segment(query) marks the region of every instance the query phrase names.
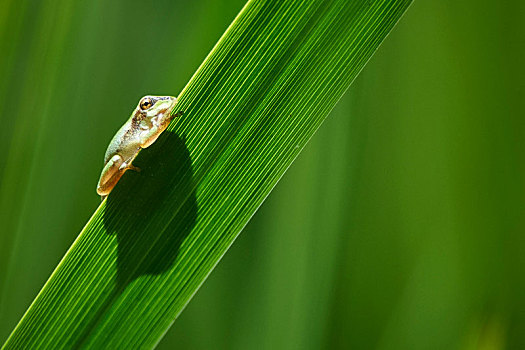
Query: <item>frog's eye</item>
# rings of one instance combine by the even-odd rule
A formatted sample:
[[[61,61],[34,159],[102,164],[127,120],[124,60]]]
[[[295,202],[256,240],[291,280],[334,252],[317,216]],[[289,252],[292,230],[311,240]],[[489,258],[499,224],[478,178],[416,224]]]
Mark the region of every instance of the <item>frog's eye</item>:
[[[140,107],[142,110],[146,110],[152,107],[153,105],[153,101],[149,98],[144,98],[140,103]]]

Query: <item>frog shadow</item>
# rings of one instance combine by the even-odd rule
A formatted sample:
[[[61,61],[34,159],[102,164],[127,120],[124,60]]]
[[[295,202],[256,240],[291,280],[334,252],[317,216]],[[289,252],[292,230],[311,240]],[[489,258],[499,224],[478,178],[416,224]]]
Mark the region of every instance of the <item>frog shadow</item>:
[[[141,172],[127,171],[107,198],[106,212],[103,217],[103,222],[107,232],[117,237],[116,290],[123,291],[129,283],[143,275],[159,275],[170,269],[177,257],[181,244],[195,225],[198,211],[190,155],[183,139],[171,132],[165,132],[153,145],[141,151],[133,164],[140,168]],[[166,208],[173,208],[173,214],[162,210]]]

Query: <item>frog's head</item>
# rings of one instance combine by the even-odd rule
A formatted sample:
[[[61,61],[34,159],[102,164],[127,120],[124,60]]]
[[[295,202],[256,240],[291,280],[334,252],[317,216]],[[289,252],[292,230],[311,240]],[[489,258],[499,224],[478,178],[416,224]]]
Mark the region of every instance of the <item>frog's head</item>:
[[[142,118],[146,118],[160,121],[170,117],[172,111],[177,101],[176,97],[168,96],[144,96],[139,102],[136,111],[141,114]]]

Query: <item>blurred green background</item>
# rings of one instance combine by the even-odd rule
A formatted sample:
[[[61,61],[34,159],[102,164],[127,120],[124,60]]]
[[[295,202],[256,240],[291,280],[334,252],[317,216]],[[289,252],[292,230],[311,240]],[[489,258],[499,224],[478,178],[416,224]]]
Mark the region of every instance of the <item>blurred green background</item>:
[[[416,0],[221,262],[159,345],[159,349],[316,349],[325,348],[386,349],[525,349],[525,130],[524,73],[525,2]],[[127,1],[3,0],[0,4],[0,339],[2,344],[100,202],[95,189],[107,144],[143,94],[178,94],[243,5],[245,0],[213,1]]]

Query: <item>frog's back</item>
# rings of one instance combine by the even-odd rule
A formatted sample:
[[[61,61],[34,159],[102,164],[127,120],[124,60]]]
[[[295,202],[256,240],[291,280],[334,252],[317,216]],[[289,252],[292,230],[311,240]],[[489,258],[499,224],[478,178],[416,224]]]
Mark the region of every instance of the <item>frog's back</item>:
[[[115,135],[111,141],[106,151],[104,159],[104,164],[106,164],[111,157],[116,154],[120,154],[124,159],[128,159],[134,155],[140,147],[138,141],[135,142],[136,136],[133,131],[131,124],[131,122],[128,122],[123,125]],[[136,143],[136,147],[134,147],[133,143]]]

